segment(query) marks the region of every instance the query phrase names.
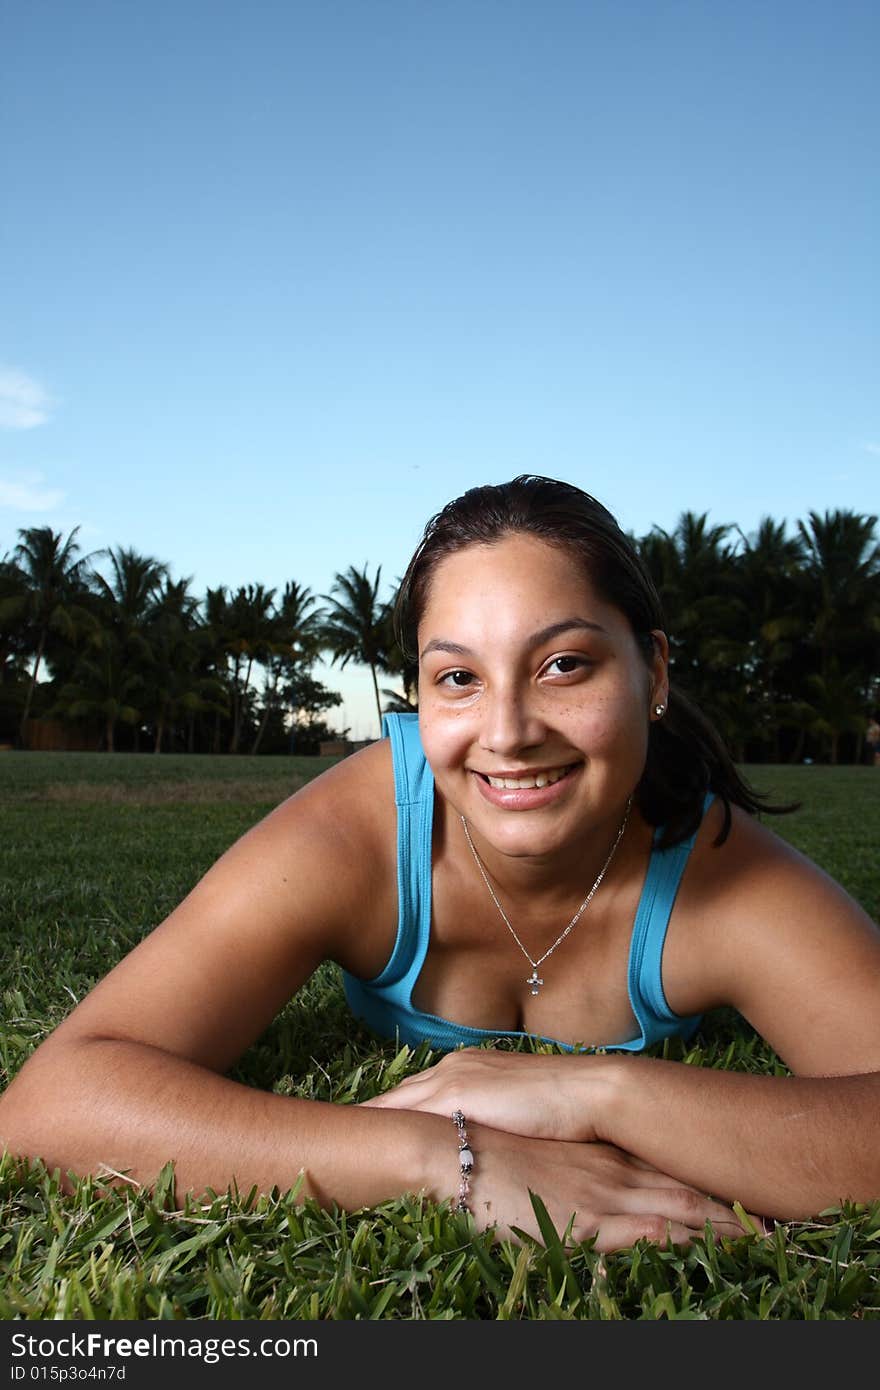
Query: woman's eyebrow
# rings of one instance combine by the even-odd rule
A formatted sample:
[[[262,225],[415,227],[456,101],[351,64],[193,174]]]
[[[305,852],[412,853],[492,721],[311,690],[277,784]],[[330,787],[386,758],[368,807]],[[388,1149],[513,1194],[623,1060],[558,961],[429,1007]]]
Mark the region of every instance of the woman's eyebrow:
[[[568,631],[583,630],[605,634],[607,630],[598,624],[575,616],[550,625],[532,634],[526,641],[530,647],[540,646]],[[439,651],[459,656],[470,656],[474,655],[471,649],[461,644],[442,638],[435,638],[427,642],[421,653],[422,657],[434,651]]]

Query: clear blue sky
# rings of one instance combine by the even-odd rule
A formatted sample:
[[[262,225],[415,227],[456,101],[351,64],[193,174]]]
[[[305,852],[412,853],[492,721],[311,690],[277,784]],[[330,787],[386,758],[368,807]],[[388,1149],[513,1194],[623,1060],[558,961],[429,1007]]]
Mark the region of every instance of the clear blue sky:
[[[3,204],[0,242],[0,555],[26,525],[79,526],[86,549],[125,543],[165,561],[195,586],[295,580],[322,594],[348,565],[380,564],[391,588],[432,512],[467,486],[536,470],[591,490],[634,532],[673,525],[684,508],[752,530],[764,514],[791,520],[838,506],[880,512],[878,63],[880,10],[875,0],[431,0],[149,0],[29,0],[4,12],[0,108]],[[323,673],[345,695],[344,718],[356,737],[375,733],[368,672]]]

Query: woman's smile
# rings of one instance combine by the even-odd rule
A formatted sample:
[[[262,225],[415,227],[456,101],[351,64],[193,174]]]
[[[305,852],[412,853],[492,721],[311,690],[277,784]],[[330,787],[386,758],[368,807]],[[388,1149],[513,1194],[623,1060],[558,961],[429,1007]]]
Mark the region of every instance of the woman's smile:
[[[475,773],[478,788],[481,794],[491,805],[512,811],[536,809],[549,804],[566,793],[583,766],[580,761],[565,765],[533,772],[506,772],[502,774]]]

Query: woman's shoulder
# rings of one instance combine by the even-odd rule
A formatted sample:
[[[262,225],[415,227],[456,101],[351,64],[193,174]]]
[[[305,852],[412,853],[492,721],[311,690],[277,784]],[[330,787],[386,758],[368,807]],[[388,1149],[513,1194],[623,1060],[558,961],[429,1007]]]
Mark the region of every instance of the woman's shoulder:
[[[279,916],[293,924],[302,940],[311,943],[316,959],[323,956],[362,970],[361,957],[383,960],[389,949],[388,936],[396,920],[396,814],[391,750],[387,738],[347,756],[297,789],[231,848],[226,882],[235,884],[238,867],[275,904]]]
[[[325,844],[333,854],[344,848],[353,854],[369,853],[388,843],[388,830],[395,822],[394,772],[391,745],[386,737],[349,755],[304,784],[277,807],[266,820],[274,833],[282,837],[290,831],[314,844]]]
[[[762,818],[734,804],[727,807],[717,795],[708,807],[695,838],[689,874],[692,883],[711,895],[719,904],[726,895],[741,901],[743,894],[765,894],[772,881],[792,892],[802,888],[815,891],[819,885],[844,893],[843,889],[817,864]]]
[[[307,781],[235,842],[215,868],[215,876],[233,882],[255,874],[279,902],[289,898],[289,910],[304,924],[309,922],[328,944],[347,939],[350,921],[366,922],[375,904],[379,912],[396,890],[395,849],[395,809],[392,759],[387,740],[351,754]]]
[[[702,1007],[731,1002],[730,986],[741,973],[751,979],[756,968],[776,969],[797,959],[812,942],[813,948],[863,942],[874,949],[880,940],[875,923],[839,882],[760,819],[732,805],[728,835],[721,840],[725,819],[725,807],[718,797],[708,809],[695,840],[676,904],[675,933],[670,937],[669,968],[674,977],[688,981],[687,993],[705,995]]]
[[[865,916],[863,910],[833,877],[763,820],[735,805],[731,806],[728,834],[724,835],[726,812],[723,802],[717,796],[709,807],[697,834],[684,882],[688,904],[711,910],[711,916],[725,927],[741,919],[756,921],[779,915],[787,918],[832,907]]]

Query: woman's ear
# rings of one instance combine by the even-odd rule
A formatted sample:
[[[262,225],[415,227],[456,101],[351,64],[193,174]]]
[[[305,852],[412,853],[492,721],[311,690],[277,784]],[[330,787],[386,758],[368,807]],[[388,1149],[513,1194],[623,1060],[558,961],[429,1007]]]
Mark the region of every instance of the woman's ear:
[[[661,630],[652,630],[653,654],[650,665],[650,711],[649,716],[652,721],[662,718],[668,708],[669,696],[669,680],[668,676],[669,654],[669,644],[666,634]]]

